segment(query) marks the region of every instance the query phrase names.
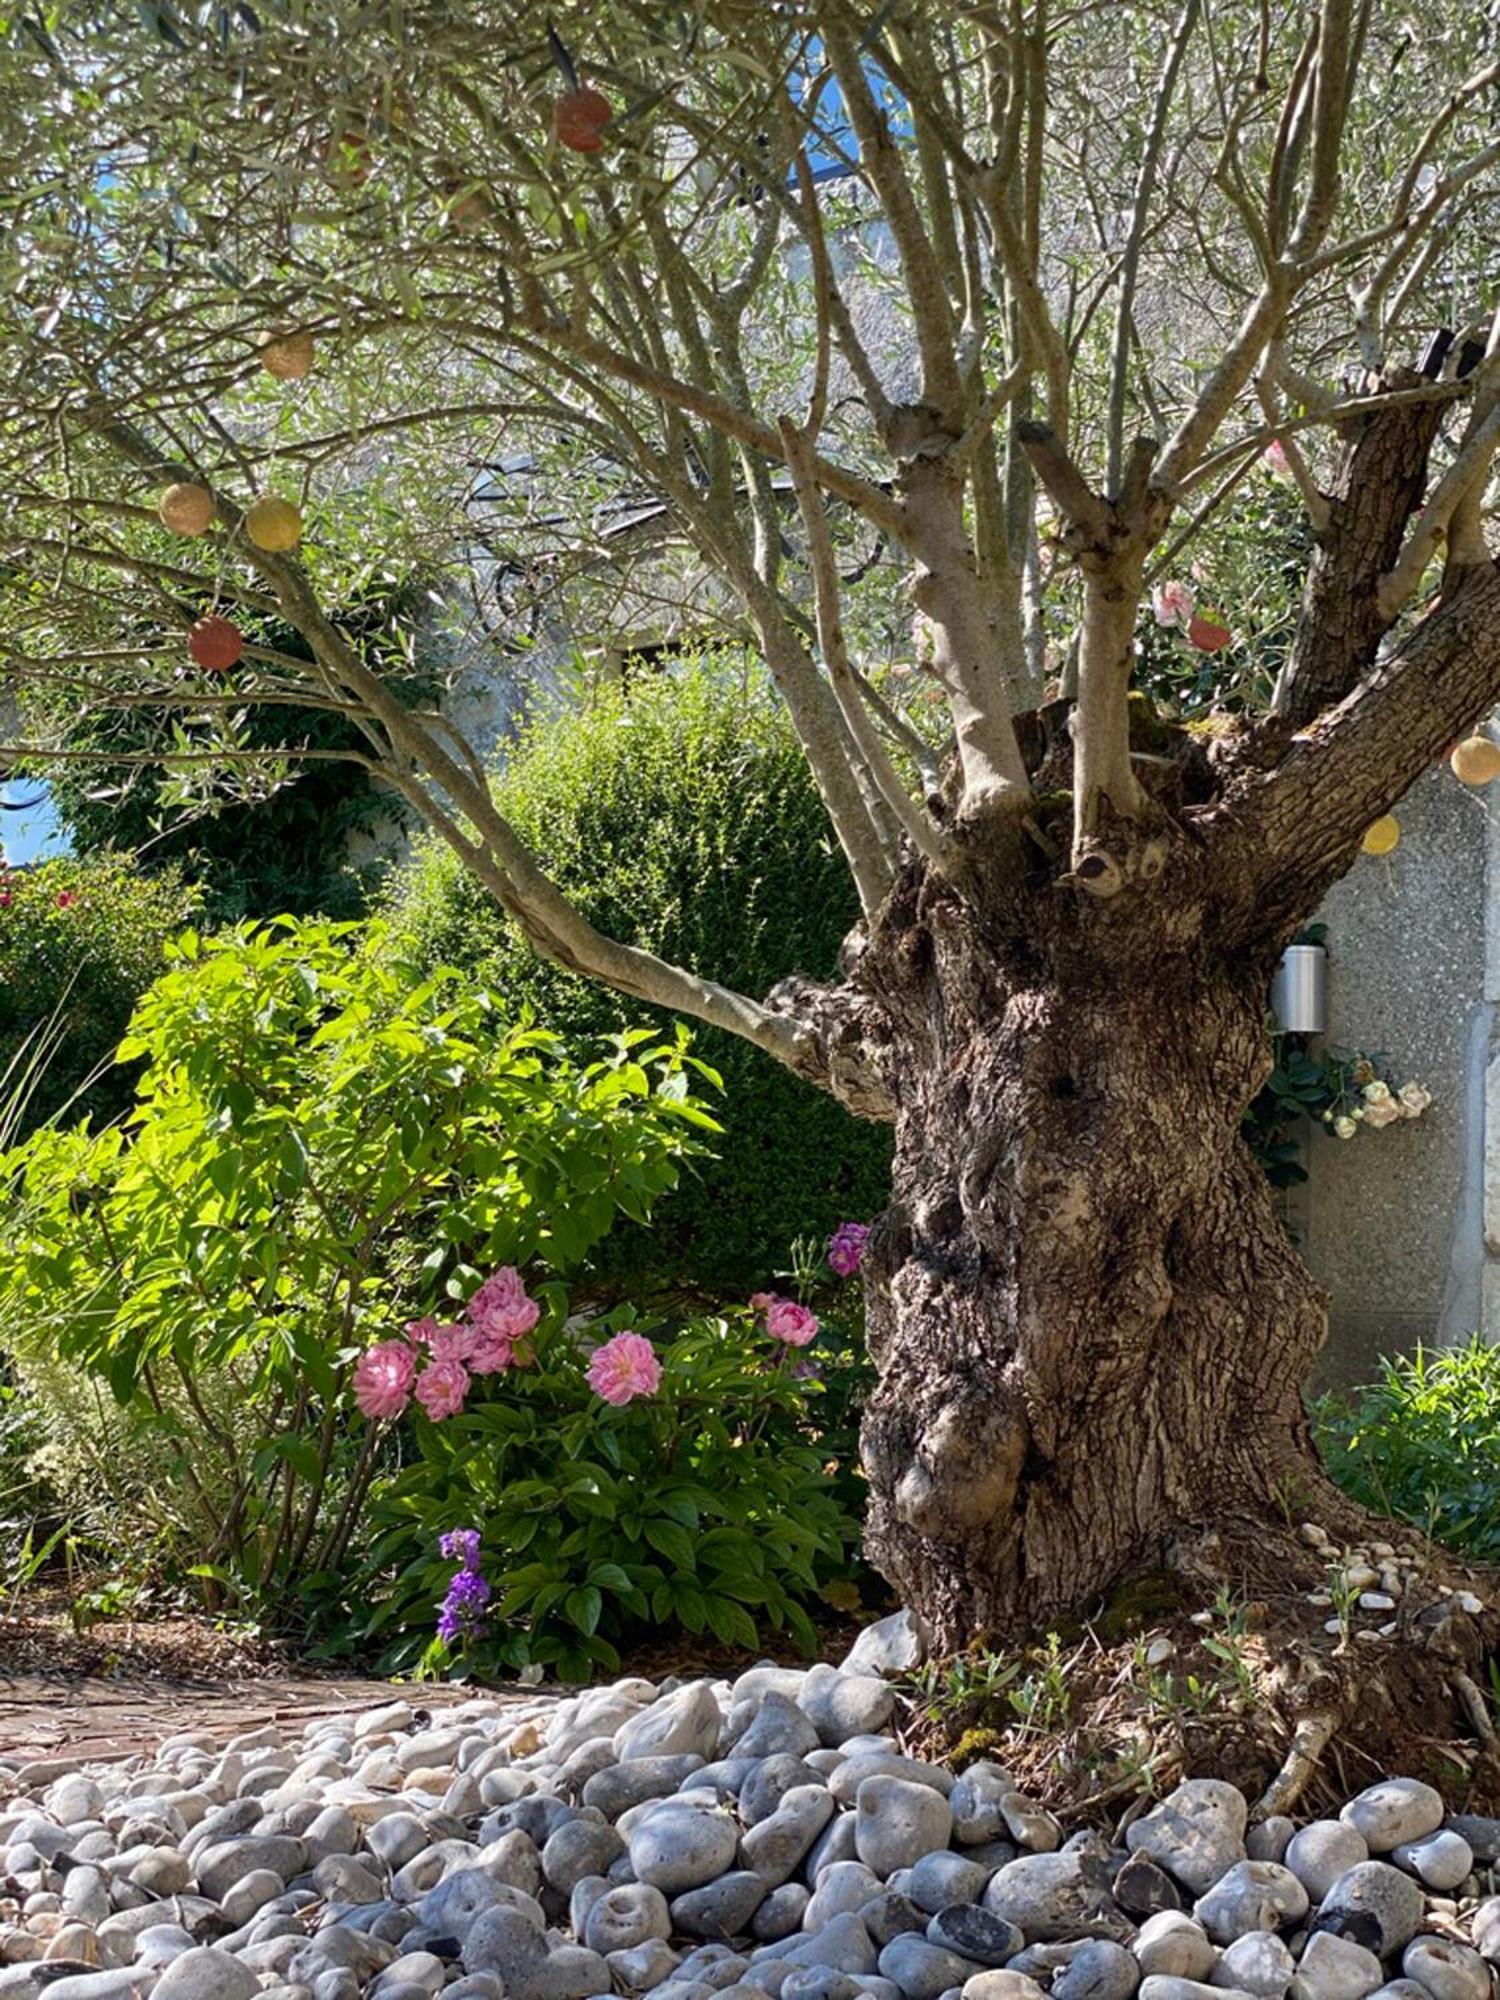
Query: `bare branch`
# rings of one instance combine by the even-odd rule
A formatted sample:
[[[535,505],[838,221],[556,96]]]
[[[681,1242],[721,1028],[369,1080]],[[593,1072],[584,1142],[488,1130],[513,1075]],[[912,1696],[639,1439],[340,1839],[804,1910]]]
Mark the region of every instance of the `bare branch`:
[[[837,567],[824,504],[816,484],[809,436],[784,418],[780,427],[808,540],[820,646],[841,710],[876,787],[916,849],[940,869],[946,867],[946,847],[941,835],[905,788],[866,711],[850,662],[840,614]]]
[[[1112,494],[1119,490],[1124,444],[1126,396],[1132,338],[1134,303],[1142,251],[1170,109],[1181,67],[1198,18],[1199,0],[1186,0],[1162,66],[1138,170],[1126,239],[1120,263],[1120,288],[1114,328],[1106,424],[1107,446],[1106,490]]]
[[[1500,409],[1494,409],[1479,423],[1433,489],[1395,564],[1379,580],[1375,601],[1381,617],[1391,622],[1416,590],[1447,531],[1451,519],[1463,498],[1484,480],[1500,442]]]
[[[1013,430],[1040,484],[1065,520],[1094,540],[1108,534],[1113,523],[1109,503],[1093,491],[1048,424],[1025,419],[1016,423]]]
[[[219,498],[217,508],[247,558],[270,586],[283,615],[297,628],[331,678],[355,697],[409,764],[410,773],[423,773],[440,786],[481,836],[467,847],[467,860],[538,951],[558,963],[630,995],[713,1025],[754,1043],[783,1064],[820,1082],[824,1059],[808,1029],[752,999],[670,963],[645,950],[605,937],[566,900],[495,805],[488,787],[398,700],[322,610],[300,564],[260,549],[241,535],[239,509]],[[135,427],[96,409],[91,427],[138,467],[165,481],[183,476],[186,469],[163,459]],[[427,787],[403,775],[403,792],[440,832],[447,814]]]

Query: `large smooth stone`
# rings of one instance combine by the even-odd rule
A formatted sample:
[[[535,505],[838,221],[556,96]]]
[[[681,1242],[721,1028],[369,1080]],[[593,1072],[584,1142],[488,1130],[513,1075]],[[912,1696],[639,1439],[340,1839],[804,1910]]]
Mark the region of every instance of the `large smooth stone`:
[[[1368,1844],[1357,1829],[1339,1820],[1312,1821],[1295,1833],[1286,1847],[1284,1863],[1303,1884],[1312,1900],[1320,1901],[1345,1872],[1369,1858]]]
[[[1293,1872],[1277,1863],[1246,1861],[1235,1864],[1195,1905],[1193,1914],[1213,1941],[1224,1946],[1251,1932],[1276,1930],[1284,1923],[1302,1918],[1310,1906],[1307,1889]]]
[[[982,1907],[1021,1930],[1028,1943],[1068,1938],[1101,1924],[1123,1925],[1123,1920],[1111,1896],[1107,1865],[1094,1855],[1067,1849],[1054,1853],[1023,1856],[1001,1867],[986,1885]]]
[[[864,1779],[857,1792],[855,1842],[857,1857],[883,1879],[899,1868],[911,1868],[923,1855],[948,1846],[952,1832],[952,1812],[946,1798],[939,1791],[902,1777],[876,1774]]]
[[[1235,1863],[1245,1858],[1244,1838],[1249,1817],[1245,1797],[1233,1786],[1213,1779],[1191,1779],[1183,1781],[1153,1810],[1132,1823],[1126,1833],[1126,1844],[1131,1852],[1145,1852],[1194,1893],[1202,1895]]]
[[[1436,2000],[1489,2000],[1491,1985],[1491,1969],[1477,1952],[1453,1939],[1431,1935],[1419,1935],[1407,1946],[1402,1959],[1402,1971],[1407,1978],[1416,1981]]]
[[[736,1824],[726,1813],[669,1803],[658,1808],[631,1830],[628,1846],[630,1862],[637,1879],[673,1895],[701,1885],[721,1875],[733,1865],[739,1840]]]
[[[1400,1950],[1421,1930],[1425,1904],[1421,1888],[1411,1877],[1387,1863],[1373,1860],[1356,1865],[1337,1880],[1318,1907],[1314,1929],[1352,1940],[1382,1957]]]
[[[1388,1853],[1396,1847],[1436,1831],[1443,1824],[1444,1808],[1440,1794],[1431,1786],[1413,1778],[1394,1777],[1368,1787],[1343,1807],[1339,1819],[1362,1834],[1372,1854]]]

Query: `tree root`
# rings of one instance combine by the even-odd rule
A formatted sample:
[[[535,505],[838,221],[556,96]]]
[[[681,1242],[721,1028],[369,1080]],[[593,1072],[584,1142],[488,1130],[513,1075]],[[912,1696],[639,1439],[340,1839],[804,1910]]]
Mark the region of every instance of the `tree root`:
[[[1492,1751],[1500,1741],[1485,1698],[1479,1687],[1467,1673],[1455,1670],[1450,1677],[1451,1686],[1481,1741]]]
[[[1282,1766],[1255,1805],[1250,1818],[1257,1823],[1273,1816],[1288,1813],[1299,1800],[1316,1773],[1324,1751],[1345,1720],[1340,1711],[1325,1711],[1302,1718],[1297,1724],[1291,1745]]]

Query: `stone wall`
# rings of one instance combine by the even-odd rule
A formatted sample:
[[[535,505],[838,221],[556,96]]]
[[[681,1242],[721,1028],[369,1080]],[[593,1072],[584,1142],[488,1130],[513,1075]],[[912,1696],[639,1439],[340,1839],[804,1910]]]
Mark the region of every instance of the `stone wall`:
[[[1321,915],[1329,934],[1329,1044],[1384,1054],[1397,1077],[1427,1084],[1435,1098],[1425,1116],[1341,1142],[1316,1130],[1305,1135],[1308,1182],[1288,1194],[1288,1220],[1312,1269],[1331,1292],[1331,1334],[1320,1372],[1325,1384],[1368,1380],[1376,1355],[1426,1342],[1455,1340],[1477,1329],[1500,1339],[1500,1053],[1495,1006],[1500,986],[1500,786],[1470,792],[1443,767],[1426,774],[1397,809],[1403,837],[1392,857],[1363,857],[1331,894]]]

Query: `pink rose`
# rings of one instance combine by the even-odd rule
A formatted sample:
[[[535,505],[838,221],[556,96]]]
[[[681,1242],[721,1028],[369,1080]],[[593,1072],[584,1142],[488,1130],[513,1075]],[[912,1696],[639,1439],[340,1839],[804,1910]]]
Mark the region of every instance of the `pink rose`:
[[[469,1372],[460,1361],[452,1359],[437,1359],[430,1362],[416,1382],[415,1395],[433,1421],[438,1421],[455,1414],[462,1408],[470,1383]]]
[[[808,1307],[794,1301],[776,1297],[766,1309],[766,1328],[771,1337],[791,1346],[804,1347],[812,1343],[819,1331],[820,1320]]]
[[[416,1363],[412,1348],[403,1341],[389,1340],[371,1345],[361,1354],[355,1366],[353,1381],[355,1400],[362,1414],[371,1421],[399,1417],[406,1407],[411,1395]]]
[[[1290,466],[1284,446],[1280,439],[1275,439],[1265,448],[1264,459],[1274,472],[1282,476],[1290,476]]]
[[[639,1334],[624,1331],[595,1349],[588,1364],[587,1376],[590,1386],[603,1400],[616,1407],[625,1406],[637,1396],[654,1393],[659,1384],[663,1370],[651,1342]]]
[[[775,1303],[776,1295],[768,1292],[761,1291],[751,1295],[748,1302],[750,1309],[756,1312],[764,1313]]]
[[[485,1280],[469,1300],[465,1314],[479,1337],[513,1344],[532,1330],[540,1317],[540,1306],[527,1295],[518,1271],[513,1267],[502,1267]]]

